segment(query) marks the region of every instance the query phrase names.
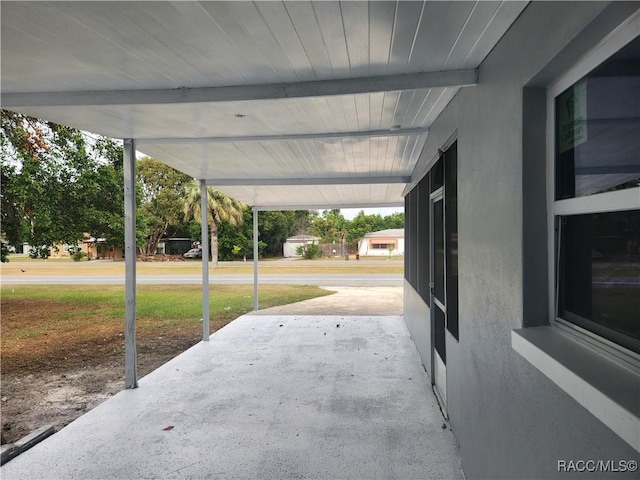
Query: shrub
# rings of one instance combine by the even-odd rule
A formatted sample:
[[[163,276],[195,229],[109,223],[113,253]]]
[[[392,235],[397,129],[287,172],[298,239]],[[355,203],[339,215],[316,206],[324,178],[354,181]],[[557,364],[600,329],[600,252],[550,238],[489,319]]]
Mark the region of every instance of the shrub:
[[[28,254],[30,258],[35,259],[39,258],[46,259],[50,256],[50,250],[48,246],[41,246],[37,247],[32,247]]]
[[[308,245],[302,245],[296,248],[296,254],[300,255],[304,258],[309,260],[317,257],[320,253],[320,247],[316,244],[310,244]]]
[[[72,261],[78,262],[81,261],[82,258],[86,256],[86,255],[83,251],[79,250],[78,250],[71,254]]]

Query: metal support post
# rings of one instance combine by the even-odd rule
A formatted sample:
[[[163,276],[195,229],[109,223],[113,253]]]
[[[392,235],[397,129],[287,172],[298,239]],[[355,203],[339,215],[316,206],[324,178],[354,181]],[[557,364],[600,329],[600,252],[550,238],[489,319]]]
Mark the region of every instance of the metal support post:
[[[204,180],[200,180],[201,198],[201,239],[202,261],[202,303],[203,341],[209,341],[210,333],[209,295],[209,250],[208,227],[208,194],[206,184]]]
[[[254,290],[253,294],[254,312],[259,310],[258,283],[258,257],[259,253],[258,222],[258,209],[255,207],[253,207],[253,246],[254,268]]]
[[[133,139],[124,139],[124,196],[125,230],[125,389],[132,389],[138,387],[137,370],[136,329],[136,200],[135,180],[136,168],[135,143]]]

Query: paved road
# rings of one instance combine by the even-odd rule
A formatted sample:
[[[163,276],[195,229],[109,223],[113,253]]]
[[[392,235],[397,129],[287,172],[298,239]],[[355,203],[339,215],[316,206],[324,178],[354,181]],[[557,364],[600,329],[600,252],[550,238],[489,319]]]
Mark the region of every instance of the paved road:
[[[396,274],[291,274],[265,274],[258,277],[258,284],[316,285],[331,286],[397,287],[402,286],[402,274]],[[41,275],[15,276],[0,277],[0,285],[120,285],[124,285],[124,275]],[[201,274],[177,275],[138,275],[137,284],[144,285],[181,284],[201,284]],[[228,274],[224,275],[210,274],[210,284],[253,284],[253,274]]]

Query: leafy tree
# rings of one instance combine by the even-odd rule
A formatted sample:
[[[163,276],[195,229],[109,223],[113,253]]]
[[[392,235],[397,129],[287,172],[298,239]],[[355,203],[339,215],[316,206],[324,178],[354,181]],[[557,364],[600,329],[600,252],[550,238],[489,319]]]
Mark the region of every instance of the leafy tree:
[[[233,225],[237,225],[243,223],[243,213],[245,205],[234,199],[211,187],[207,187],[208,217],[208,221],[210,228],[211,256],[213,269],[218,267],[218,231],[220,222],[225,220]],[[200,186],[193,180],[185,185],[184,210],[185,220],[192,218],[199,222],[201,221],[201,197]]]
[[[366,233],[389,229],[404,228],[404,214],[399,212],[383,217],[378,214],[367,215],[361,210],[347,225],[347,242],[351,243],[356,242],[362,239]]]
[[[308,216],[308,211],[265,211],[259,213],[258,222],[259,238],[266,243],[264,255],[277,256],[282,256],[282,246],[288,236],[306,232],[305,226]]]
[[[5,241],[12,245],[16,245],[22,242],[22,226],[19,208],[19,197],[13,192],[11,187],[16,175],[14,166],[5,164],[3,159],[0,174],[0,196],[1,200],[0,217],[0,226],[2,233],[2,244],[5,249]],[[6,251],[3,249],[4,256],[2,262],[6,261]],[[3,145],[2,151],[5,150]]]
[[[345,238],[347,226],[347,222],[339,209],[324,210],[322,215],[313,217],[310,219],[309,233],[320,238],[320,243],[341,243]]]
[[[309,214],[307,210],[300,211],[265,211],[259,212],[258,219],[259,243],[259,254],[269,256],[282,256],[282,245],[290,235],[306,232]],[[252,257],[253,251],[253,216],[251,207],[246,207],[243,214],[244,220],[242,225],[234,226],[224,221],[220,222],[219,237],[219,254],[221,259],[231,260],[246,256]],[[238,253],[234,254],[234,247],[239,247]]]
[[[85,207],[87,222],[85,231],[97,238],[104,238],[107,246],[124,246],[124,194],[123,149],[121,143],[106,137],[99,137],[95,142],[94,148],[99,158],[103,160],[98,166],[92,176],[92,182],[91,196],[87,199]],[[140,208],[143,196],[142,188],[137,183],[136,188],[136,246],[140,247],[145,243],[146,220]]]
[[[405,221],[403,212],[396,212],[383,218],[385,229],[397,229],[404,228]]]
[[[243,213],[243,222],[235,225],[228,221],[224,220],[220,222],[218,234],[219,240],[219,258],[223,260],[235,260],[239,258],[251,257],[253,253],[252,210],[249,207],[245,207]],[[262,241],[263,247],[258,251],[261,252],[266,244]]]
[[[137,161],[137,179],[143,194],[141,212],[145,220],[147,234],[143,252],[149,256],[156,252],[158,244],[162,237],[166,235],[169,226],[179,226],[184,216],[185,185],[190,182],[192,178],[150,157],[145,157]]]
[[[382,230],[386,228],[382,217],[378,214],[370,215],[366,215],[364,211],[360,211],[357,216],[352,219],[349,224],[347,239],[348,242],[355,242],[361,240],[366,233]]]
[[[122,170],[121,149],[113,140],[100,137],[92,137],[75,129],[8,111],[2,110],[1,144],[2,148],[2,237],[15,244],[26,241],[33,246],[37,255],[46,255],[50,246],[60,243],[72,244],[81,240],[84,232],[100,235],[95,229],[101,230],[110,241],[122,243],[123,217],[122,195],[113,192],[122,192]]]

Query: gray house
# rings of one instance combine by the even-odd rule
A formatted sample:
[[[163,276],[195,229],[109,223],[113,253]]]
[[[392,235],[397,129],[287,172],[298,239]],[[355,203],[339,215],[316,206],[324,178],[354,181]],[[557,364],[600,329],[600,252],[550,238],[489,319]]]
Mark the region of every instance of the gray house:
[[[461,90],[433,123],[406,193],[405,318],[460,447],[467,478],[556,477],[575,470],[570,461],[637,459],[640,448],[640,385],[638,378],[640,343],[640,69],[640,21],[637,4],[530,3],[480,66],[478,87]],[[596,478],[616,474],[599,470],[590,470]],[[583,461],[580,472],[589,474]]]
[[[2,105],[8,109],[125,140],[128,249],[135,244],[133,184],[136,148],[254,207],[254,233],[259,210],[405,205],[405,243],[404,318],[459,447],[466,478],[637,478],[640,441],[640,2],[429,2],[2,2]],[[135,329],[135,268],[127,264],[127,336]],[[135,340],[127,340],[127,387],[136,387]],[[208,290],[203,288],[203,318],[208,317]]]

